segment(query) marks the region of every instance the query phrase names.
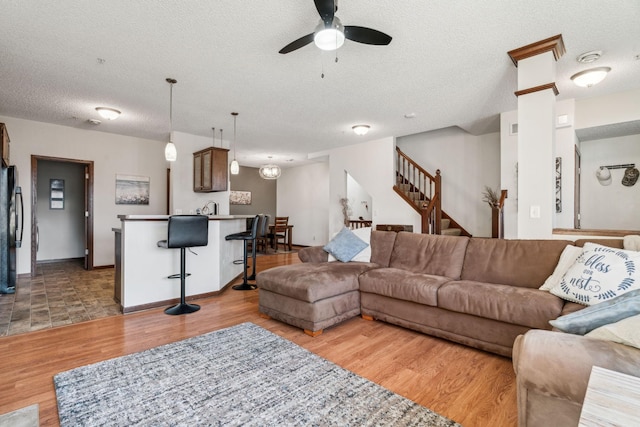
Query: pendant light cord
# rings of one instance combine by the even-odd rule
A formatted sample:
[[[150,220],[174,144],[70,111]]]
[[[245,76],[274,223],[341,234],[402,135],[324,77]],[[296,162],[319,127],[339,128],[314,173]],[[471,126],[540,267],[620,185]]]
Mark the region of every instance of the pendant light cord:
[[[232,114],[234,117],[234,160],[236,160],[236,148],[237,144],[236,139],[236,121],[238,113],[232,113]]]
[[[172,97],[173,87],[173,83],[170,83],[170,132],[172,132]]]

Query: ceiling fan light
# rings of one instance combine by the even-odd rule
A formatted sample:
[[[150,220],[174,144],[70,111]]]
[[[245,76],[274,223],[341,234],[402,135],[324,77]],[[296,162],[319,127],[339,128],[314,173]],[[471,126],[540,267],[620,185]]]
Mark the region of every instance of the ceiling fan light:
[[[314,34],[314,42],[316,46],[322,50],[329,51],[335,50],[339,48],[343,45],[345,40],[344,28],[338,17],[334,17],[333,21],[330,27],[326,27],[322,19],[319,23]]]
[[[272,164],[268,164],[260,167],[259,172],[260,177],[264,179],[271,180],[279,178],[281,175],[281,168],[277,165]]]
[[[175,144],[170,140],[165,146],[165,157],[166,161],[172,162],[177,160],[177,150]]]
[[[361,124],[360,125],[356,125],[352,127],[353,132],[357,135],[362,136],[367,134],[370,129],[370,127],[369,125]]]
[[[114,120],[118,118],[121,113],[119,110],[111,108],[105,107],[96,107],[95,109],[100,115],[102,117],[107,120]]]
[[[611,71],[611,67],[598,67],[582,71],[571,76],[571,80],[578,86],[583,87],[590,87],[601,82],[607,75],[607,73]]]

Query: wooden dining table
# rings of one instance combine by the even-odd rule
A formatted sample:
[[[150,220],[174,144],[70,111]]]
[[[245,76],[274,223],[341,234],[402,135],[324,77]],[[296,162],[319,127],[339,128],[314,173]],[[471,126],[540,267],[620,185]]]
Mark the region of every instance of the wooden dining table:
[[[289,224],[288,224],[286,228],[286,232],[285,233],[287,241],[288,250],[291,251],[292,249],[292,233],[293,225]],[[274,236],[275,232],[275,224],[269,224],[269,234]],[[270,246],[275,249],[275,242],[276,240],[272,237],[270,241]]]

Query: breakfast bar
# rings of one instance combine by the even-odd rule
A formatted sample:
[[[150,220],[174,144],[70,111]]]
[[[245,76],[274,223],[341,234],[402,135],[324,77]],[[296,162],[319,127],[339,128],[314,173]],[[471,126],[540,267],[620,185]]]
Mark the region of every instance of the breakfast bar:
[[[120,296],[120,302],[123,313],[172,304],[180,297],[180,282],[167,277],[180,271],[180,251],[157,247],[158,241],[167,239],[169,215],[119,215],[121,229],[112,229],[116,234],[116,265],[116,287],[115,294]],[[216,294],[242,273],[243,264],[234,264],[234,260],[243,259],[243,246],[237,242],[224,240],[226,235],[246,230],[246,219],[253,216],[237,215],[209,215],[208,246],[192,248],[193,253],[187,250],[187,272],[191,274],[186,281],[186,297],[204,297]]]

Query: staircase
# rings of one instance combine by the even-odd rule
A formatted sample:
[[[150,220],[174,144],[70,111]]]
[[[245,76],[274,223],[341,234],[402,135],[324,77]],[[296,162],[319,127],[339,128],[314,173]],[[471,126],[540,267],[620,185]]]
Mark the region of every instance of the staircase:
[[[437,170],[435,176],[429,173],[396,147],[397,154],[396,183],[393,190],[417,211],[422,216],[422,233],[431,234],[437,234],[458,236],[462,235],[471,237],[471,235],[445,212],[441,210],[441,180],[440,171]]]

